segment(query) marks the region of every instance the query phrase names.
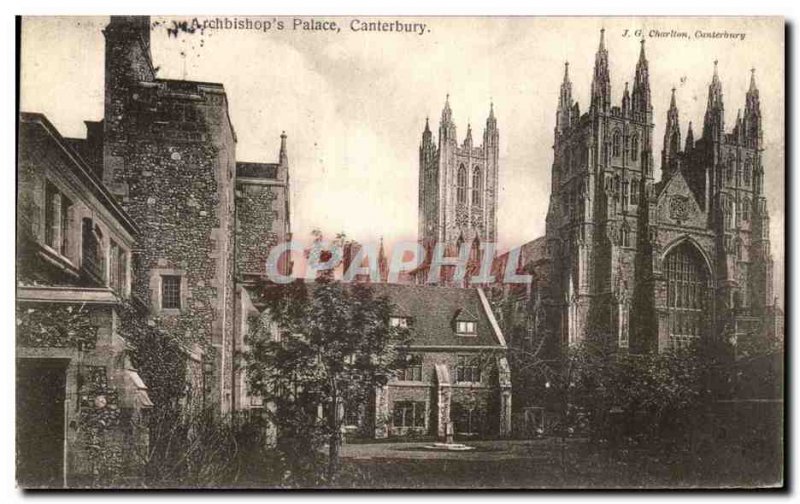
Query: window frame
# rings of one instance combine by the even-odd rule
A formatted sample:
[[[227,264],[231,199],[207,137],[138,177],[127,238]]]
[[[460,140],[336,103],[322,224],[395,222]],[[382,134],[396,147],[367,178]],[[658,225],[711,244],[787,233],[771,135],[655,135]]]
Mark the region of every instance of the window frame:
[[[427,421],[427,405],[425,401],[402,400],[393,402],[392,417],[392,426],[396,428],[425,428]],[[398,415],[401,419],[400,425],[397,423]],[[407,421],[410,417],[410,423]]]
[[[477,322],[469,320],[460,320],[456,322],[456,334],[463,336],[477,336]]]
[[[481,367],[475,356],[462,354],[456,356],[455,377],[455,383],[470,383],[474,384],[481,383],[482,373]]]
[[[182,288],[182,275],[176,274],[160,274],[160,306],[161,310],[170,310],[179,311],[183,309]],[[177,289],[174,297],[177,301],[174,307],[171,303],[168,307],[167,302],[167,280],[176,282]],[[170,300],[172,300],[174,296],[170,295]]]
[[[399,369],[397,375],[397,380],[403,382],[422,382],[423,359],[421,354],[411,354],[410,359],[403,368]]]

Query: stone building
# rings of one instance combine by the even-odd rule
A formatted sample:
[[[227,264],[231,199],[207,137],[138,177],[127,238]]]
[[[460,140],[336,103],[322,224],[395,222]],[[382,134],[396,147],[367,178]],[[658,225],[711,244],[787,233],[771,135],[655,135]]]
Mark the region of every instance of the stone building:
[[[399,372],[397,377],[378,390],[373,401],[368,405],[345,409],[346,428],[352,435],[378,438],[412,436],[445,438],[448,423],[452,421],[455,435],[466,437],[504,436],[511,433],[511,382],[506,353],[506,343],[483,290],[473,289],[376,283],[372,285],[376,296],[387,296],[396,308],[389,323],[410,328],[412,337],[408,366]]]
[[[418,283],[428,282],[429,262],[436,246],[441,246],[445,257],[456,257],[463,243],[470,245],[470,269],[474,270],[480,262],[481,243],[494,243],[497,238],[497,207],[499,160],[499,132],[492,104],[485,126],[482,145],[474,145],[471,126],[468,124],[466,136],[460,146],[448,95],[441,116],[438,145],[434,142],[427,118],[419,151],[419,201],[418,238],[426,253],[426,258],[413,275]],[[443,284],[452,284],[453,267],[445,267],[443,271]]]
[[[36,132],[20,135],[19,229],[30,233],[18,239],[18,256],[42,258],[30,270],[33,279],[18,287],[19,309],[29,302],[47,303],[51,307],[85,300],[94,317],[100,317],[96,352],[104,356],[83,364],[107,367],[109,380],[118,375],[145,387],[135,374],[125,373],[124,342],[115,332],[114,291],[145,309],[148,323],[177,340],[186,349],[192,385],[189,395],[221,414],[263,406],[247,395],[243,371],[234,360],[243,349],[250,319],[258,313],[247,291],[253,280],[265,273],[269,246],[290,239],[289,170],[286,135],[282,133],[277,163],[236,163],[236,134],[230,121],[227,98],[222,84],[157,78],[150,54],[151,23],[148,17],[113,16],[105,30],[105,88],[104,119],[86,122],[86,139],[65,139],[40,115],[22,114],[22,132]],[[27,360],[45,352],[59,358],[51,383],[65,413],[51,418],[71,418],[68,403],[75,404],[77,391],[70,359],[84,359],[86,351],[31,349],[18,331],[18,369],[31,379],[52,363]],[[62,183],[58,177],[70,170],[83,178]],[[73,453],[68,427],[58,435],[68,440],[65,453]],[[292,264],[284,257],[278,269],[288,274]],[[68,466],[80,473],[82,469],[69,462],[59,465],[66,475]],[[50,425],[49,415],[38,419]],[[48,339],[39,346],[52,346]]]
[[[537,269],[530,295],[532,324],[563,344],[574,344],[594,336],[612,337],[619,347],[639,351],[683,345],[706,334],[731,336],[757,328],[774,312],[768,214],[764,186],[763,144],[759,94],[753,73],[744,106],[730,131],[726,131],[721,83],[715,63],[702,132],[697,141],[690,122],[683,142],[674,95],[666,115],[661,179],[654,180],[653,137],[654,115],[644,40],[635,68],[631,90],[626,82],[620,105],[612,104],[607,50],[602,31],[596,55],[589,108],[583,114],[574,99],[567,65],[564,71],[556,115],[550,202],[546,222],[545,246],[528,261]]]
[[[137,447],[146,447],[147,433],[140,420],[144,410],[152,406],[146,387],[131,363],[126,342],[120,333],[120,305],[131,297],[131,257],[141,236],[139,228],[93,171],[43,115],[23,113],[20,118],[20,147],[18,159],[16,397],[17,478],[20,485],[53,487],[82,484],[80,477],[93,473],[88,421],[96,413],[114,410],[121,420],[112,432],[112,443],[101,448],[122,453],[122,464],[134,464]]]

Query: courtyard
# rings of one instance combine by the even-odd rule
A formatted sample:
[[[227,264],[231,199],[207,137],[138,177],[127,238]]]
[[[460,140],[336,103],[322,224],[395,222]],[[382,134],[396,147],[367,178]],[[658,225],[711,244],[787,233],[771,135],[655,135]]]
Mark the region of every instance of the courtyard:
[[[747,463],[751,448],[733,439],[711,445],[702,444],[691,450],[661,445],[611,447],[605,443],[591,443],[585,438],[565,439],[550,437],[536,440],[492,440],[465,442],[475,449],[467,452],[448,452],[425,449],[433,442],[422,441],[414,442],[353,443],[342,446],[342,471],[338,486],[357,488],[469,488],[476,489],[553,488],[676,488],[734,487],[757,484],[767,486],[774,485],[780,476],[779,468]]]

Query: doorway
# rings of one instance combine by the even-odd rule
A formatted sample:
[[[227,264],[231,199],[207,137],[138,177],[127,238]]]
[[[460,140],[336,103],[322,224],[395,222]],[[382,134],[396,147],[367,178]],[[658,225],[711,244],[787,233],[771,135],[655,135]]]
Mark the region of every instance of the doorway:
[[[17,481],[20,486],[25,488],[60,487],[64,486],[65,394],[67,361],[59,359],[18,359],[16,366],[16,441]]]

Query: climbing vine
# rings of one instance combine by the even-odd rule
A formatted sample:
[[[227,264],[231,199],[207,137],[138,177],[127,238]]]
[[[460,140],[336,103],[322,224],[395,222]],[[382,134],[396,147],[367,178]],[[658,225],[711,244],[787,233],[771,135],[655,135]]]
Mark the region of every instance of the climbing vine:
[[[81,350],[94,349],[97,339],[97,326],[92,323],[90,315],[84,305],[49,305],[45,307],[38,306],[34,307],[18,304],[16,310],[17,344],[22,346],[33,347],[52,347],[67,348],[72,347]]]
[[[117,390],[108,383],[106,367],[102,366],[86,366],[79,375],[79,439],[85,447],[91,470],[91,486],[113,486],[122,474],[123,458],[121,446],[113,441],[113,431],[120,423],[120,413]]]

